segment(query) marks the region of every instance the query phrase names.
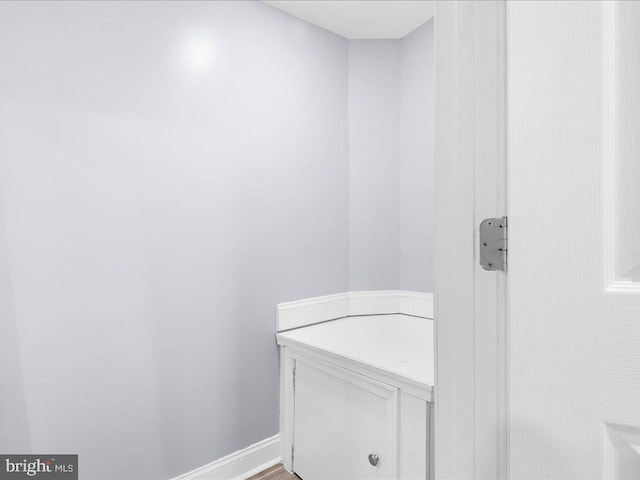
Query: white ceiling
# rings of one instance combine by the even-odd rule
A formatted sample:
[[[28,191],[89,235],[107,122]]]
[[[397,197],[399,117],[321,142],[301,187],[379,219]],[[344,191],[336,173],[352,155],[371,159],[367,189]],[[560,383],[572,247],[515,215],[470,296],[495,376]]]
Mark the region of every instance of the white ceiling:
[[[401,38],[434,16],[434,2],[429,0],[291,0],[264,0],[265,3],[349,39],[396,39]]]

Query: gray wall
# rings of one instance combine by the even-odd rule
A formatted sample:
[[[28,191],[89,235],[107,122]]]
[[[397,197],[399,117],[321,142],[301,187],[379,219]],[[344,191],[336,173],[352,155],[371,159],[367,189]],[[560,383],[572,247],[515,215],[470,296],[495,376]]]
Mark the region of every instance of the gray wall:
[[[354,40],[349,42],[349,109],[350,179],[349,205],[350,215],[350,290],[355,290],[396,289],[400,287],[400,182],[400,99],[401,85],[400,40]]]
[[[350,290],[400,289],[433,292],[433,268],[432,247],[433,224],[434,100],[433,19],[400,40],[351,40],[349,48],[350,231]]]
[[[408,288],[431,291],[430,255],[432,135],[432,94],[431,31],[428,24],[401,41],[348,41],[257,2],[104,2],[0,3],[0,273],[0,452],[80,453],[81,478],[169,478],[278,433],[278,362],[274,340],[276,303],[348,290]]]
[[[406,290],[433,292],[433,273],[434,195],[434,122],[435,102],[434,65],[434,21],[433,19],[406,36],[401,41],[401,85],[400,104],[401,128],[400,151],[400,263],[400,288]]]
[[[348,290],[348,228],[347,41],[260,3],[228,2],[138,2],[0,3],[0,339],[0,452],[79,453],[81,478],[165,478],[188,471],[278,432],[278,363],[274,336],[276,303]]]

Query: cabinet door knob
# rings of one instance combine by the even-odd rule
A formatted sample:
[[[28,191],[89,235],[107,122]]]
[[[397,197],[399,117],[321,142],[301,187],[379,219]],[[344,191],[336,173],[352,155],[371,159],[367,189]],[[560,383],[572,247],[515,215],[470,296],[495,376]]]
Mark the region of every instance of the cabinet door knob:
[[[377,466],[379,459],[378,455],[373,454],[369,454],[368,457],[369,463],[373,466]]]

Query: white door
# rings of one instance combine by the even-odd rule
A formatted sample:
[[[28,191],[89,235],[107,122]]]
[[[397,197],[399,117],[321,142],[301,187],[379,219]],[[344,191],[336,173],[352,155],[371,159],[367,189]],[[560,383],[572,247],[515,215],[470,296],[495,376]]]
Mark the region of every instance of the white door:
[[[315,363],[307,363],[298,359],[295,366],[294,443],[293,470],[304,480],[351,480],[396,479],[398,423],[397,389],[368,378],[339,369]],[[370,462],[369,455],[376,455]]]
[[[560,479],[569,478],[640,478],[640,2],[594,1],[568,2],[521,2],[507,2],[508,172],[510,336],[509,409],[510,478]]]

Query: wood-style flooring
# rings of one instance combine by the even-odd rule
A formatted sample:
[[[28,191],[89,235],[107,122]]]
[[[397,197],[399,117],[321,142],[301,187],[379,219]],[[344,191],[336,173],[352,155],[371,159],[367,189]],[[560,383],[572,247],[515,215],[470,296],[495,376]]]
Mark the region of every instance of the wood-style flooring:
[[[300,480],[300,477],[294,474],[288,472],[283,468],[282,464],[278,464],[255,475],[246,480]]]

